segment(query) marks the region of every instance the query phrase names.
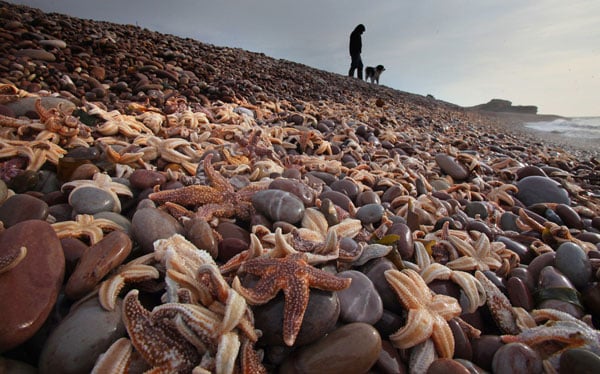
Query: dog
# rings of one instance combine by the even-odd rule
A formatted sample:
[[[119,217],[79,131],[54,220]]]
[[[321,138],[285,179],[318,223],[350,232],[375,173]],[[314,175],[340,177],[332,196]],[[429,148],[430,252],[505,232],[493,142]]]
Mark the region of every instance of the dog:
[[[382,73],[385,69],[383,65],[378,65],[375,67],[366,67],[365,71],[366,73],[366,80],[370,79],[371,83],[375,83],[379,84],[379,78]]]

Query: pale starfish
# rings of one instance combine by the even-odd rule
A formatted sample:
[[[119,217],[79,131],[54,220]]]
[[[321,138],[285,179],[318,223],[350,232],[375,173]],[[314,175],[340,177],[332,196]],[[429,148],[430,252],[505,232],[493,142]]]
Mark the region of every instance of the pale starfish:
[[[58,165],[59,160],[68,152],[61,147],[47,140],[22,141],[20,140],[10,140],[0,139],[0,159],[18,156],[26,156],[29,160],[27,170],[37,171],[48,161],[55,165]]]
[[[94,187],[105,191],[109,193],[113,199],[115,203],[113,211],[117,213],[121,211],[121,204],[118,195],[123,195],[131,198],[133,194],[129,187],[121,183],[115,182],[112,179],[108,174],[98,172],[93,175],[93,180],[77,180],[69,182],[63,184],[61,188],[63,192],[73,187],[69,194],[69,204],[70,202],[70,198],[73,194],[73,192],[81,188],[88,187]]]
[[[453,270],[446,266],[439,263],[433,262],[425,247],[421,241],[415,241],[415,256],[419,269],[419,273],[427,285],[435,280],[451,280],[462,288],[469,302],[468,306],[464,311],[468,313],[473,313],[478,308],[484,304],[486,300],[486,295],[482,285],[474,276],[469,273],[463,271]]]
[[[259,276],[260,280],[253,288],[249,289],[242,286],[238,277],[234,278],[232,287],[246,299],[249,304],[256,305],[265,304],[276,296],[281,289],[284,293],[285,302],[283,324],[283,337],[285,344],[289,346],[293,345],[299,332],[308,303],[311,287],[329,291],[337,291],[347,288],[352,280],[348,278],[341,278],[309,265],[305,254],[298,253],[282,258],[259,257],[249,260],[242,264],[239,271]]]
[[[501,257],[495,252],[495,248],[490,242],[488,238],[485,234],[481,234],[476,241],[467,240],[463,240],[453,235],[449,235],[448,239],[456,249],[462,256],[454,260],[447,263],[446,266],[452,269],[465,271],[470,270],[496,270],[502,266]],[[505,247],[501,242],[496,243]]]
[[[149,195],[150,199],[162,204],[167,202],[185,206],[190,206],[194,207],[201,206],[196,214],[204,218],[216,216],[217,217],[238,217],[243,220],[248,220],[254,211],[251,199],[252,195],[257,191],[267,187],[262,184],[257,185],[253,184],[247,186],[236,192],[234,188],[224,177],[214,170],[211,162],[212,158],[212,154],[208,154],[204,160],[204,170],[210,181],[210,186],[202,185],[193,185],[184,187],[174,190],[170,190],[155,192]]]
[[[535,349],[540,348],[541,352],[549,356],[543,364],[547,369],[549,365],[554,371],[558,371],[561,354],[565,351],[572,348],[580,348],[588,350],[598,355],[600,354],[600,332],[582,320],[575,318],[569,314],[552,309],[541,309],[530,312],[537,322],[547,320],[545,324],[526,329],[516,335],[504,335],[501,337],[503,342],[507,343],[516,342],[520,342],[528,345]],[[546,372],[554,372],[551,370],[546,370]]]
[[[453,335],[447,320],[459,316],[462,312],[457,300],[449,296],[436,294],[432,292],[418,273],[410,269],[399,270],[387,270],[384,274],[391,287],[396,293],[402,303],[408,310],[406,325],[390,336],[390,340],[397,348],[408,349],[431,338],[440,357],[447,358],[453,358],[455,344]]]
[[[508,334],[517,334],[521,331],[517,319],[518,316],[507,297],[495,286],[493,282],[486,277],[481,271],[476,271],[475,274],[476,279],[480,282],[484,289],[486,294],[486,302],[492,316],[499,328],[504,332]]]
[[[60,239],[68,237],[73,237],[77,238],[82,237],[87,237],[92,245],[100,241],[104,235],[104,231],[124,230],[124,228],[110,220],[102,218],[95,218],[91,215],[80,214],[75,217],[75,221],[65,221],[52,224],[53,228]]]

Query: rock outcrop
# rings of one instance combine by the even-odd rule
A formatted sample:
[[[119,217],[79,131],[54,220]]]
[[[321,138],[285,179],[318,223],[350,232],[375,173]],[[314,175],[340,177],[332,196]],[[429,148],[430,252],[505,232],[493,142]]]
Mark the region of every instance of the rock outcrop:
[[[537,106],[530,105],[524,106],[514,106],[511,101],[500,99],[491,99],[488,103],[482,104],[472,107],[472,109],[495,112],[507,112],[527,114],[537,114]]]

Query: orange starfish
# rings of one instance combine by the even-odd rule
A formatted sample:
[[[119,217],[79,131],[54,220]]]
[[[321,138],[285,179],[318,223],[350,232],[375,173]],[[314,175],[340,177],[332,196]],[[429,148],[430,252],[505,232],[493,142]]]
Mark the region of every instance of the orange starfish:
[[[210,186],[204,185],[194,185],[183,187],[178,189],[155,192],[149,195],[150,199],[160,204],[169,203],[170,208],[179,205],[197,207],[201,206],[196,214],[209,220],[214,216],[219,217],[238,217],[243,220],[248,220],[254,211],[251,199],[252,195],[257,191],[265,188],[265,185],[249,185],[237,191],[233,187],[221,174],[214,170],[211,162],[212,158],[212,154],[208,154],[204,160],[204,170],[210,181]]]
[[[256,305],[265,304],[276,296],[279,291],[283,289],[285,302],[283,324],[283,336],[285,344],[289,346],[293,345],[299,332],[308,303],[311,287],[328,291],[336,291],[348,288],[352,279],[346,278],[341,278],[312,266],[308,264],[306,255],[302,253],[296,253],[283,258],[260,257],[249,260],[240,266],[240,271],[260,276],[258,283],[251,289],[243,288],[238,277],[233,280],[233,288],[246,299],[249,304]]]

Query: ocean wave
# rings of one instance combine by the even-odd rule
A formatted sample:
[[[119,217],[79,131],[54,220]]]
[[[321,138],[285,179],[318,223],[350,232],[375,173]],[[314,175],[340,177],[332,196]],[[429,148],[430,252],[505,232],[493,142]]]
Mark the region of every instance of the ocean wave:
[[[525,124],[526,127],[534,130],[564,135],[568,137],[579,138],[600,138],[600,117],[577,117],[575,118],[571,118],[557,119],[552,121],[530,122]]]

